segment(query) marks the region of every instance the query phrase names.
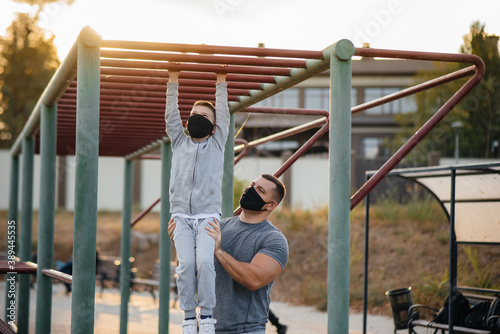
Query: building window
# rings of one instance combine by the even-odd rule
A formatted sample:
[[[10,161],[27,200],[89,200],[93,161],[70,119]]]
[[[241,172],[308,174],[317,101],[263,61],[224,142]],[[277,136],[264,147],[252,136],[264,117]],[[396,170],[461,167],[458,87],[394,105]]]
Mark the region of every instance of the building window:
[[[416,110],[416,104],[413,96],[412,96],[390,102],[370,109],[365,111],[365,114],[377,115],[384,114],[388,115],[392,114],[405,113],[412,112]],[[366,87],[364,90],[364,102],[369,102],[374,100],[397,92],[403,88],[397,87]]]
[[[289,88],[283,91],[282,91],[255,104],[255,106],[262,107],[269,107],[290,108],[299,108],[299,89],[295,88]]]
[[[306,88],[304,95],[305,95],[304,100],[304,107],[308,109],[316,109],[329,110],[329,100],[330,88]],[[355,106],[357,103],[357,89],[352,87],[351,94],[351,106]]]
[[[366,159],[374,159],[378,157],[387,157],[389,154],[389,150],[384,146],[385,139],[381,137],[366,137],[361,139],[359,143],[360,147],[359,146],[359,151],[362,157]]]

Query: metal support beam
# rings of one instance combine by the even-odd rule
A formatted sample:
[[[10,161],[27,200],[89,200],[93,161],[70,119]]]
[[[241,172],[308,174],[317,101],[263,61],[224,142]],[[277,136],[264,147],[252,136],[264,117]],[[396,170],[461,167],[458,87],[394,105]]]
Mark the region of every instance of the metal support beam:
[[[9,197],[8,224],[6,234],[8,239],[6,253],[7,251],[8,259],[10,261],[12,257],[17,255],[18,249],[18,235],[19,230],[18,213],[19,185],[19,156],[12,156],[11,159],[10,184]],[[7,274],[6,277],[6,288],[5,290],[6,294],[5,303],[5,318],[7,322],[15,320],[14,319],[16,311],[15,307],[16,301],[16,296],[15,291],[10,291],[10,286],[15,286],[17,279],[17,275],[13,274]],[[9,316],[12,310],[12,320]],[[10,232],[9,228],[13,231],[14,232]]]
[[[171,274],[170,270],[171,254],[171,242],[168,233],[168,223],[170,219],[170,205],[169,192],[170,176],[172,157],[171,144],[169,143],[161,142],[162,167],[161,178],[161,200],[160,223],[160,241],[159,256],[160,262],[159,301],[159,314],[162,314],[159,318],[159,333],[169,333],[170,305],[170,284]]]
[[[329,58],[331,62],[330,71],[330,134],[329,145],[330,149],[329,160],[329,224],[328,247],[328,334],[349,334],[349,288],[350,256],[350,169],[351,147],[351,107],[350,103],[351,85],[351,58],[354,54],[355,48],[349,40],[342,40],[324,50],[325,59]]]
[[[449,273],[449,301],[455,300],[457,293],[456,289],[457,283],[457,246],[455,230],[455,220],[456,188],[456,169],[452,167],[450,173],[451,171],[450,180],[450,216],[449,223],[450,239],[449,244],[450,250]],[[454,334],[454,328],[457,324],[454,323],[454,303],[450,302],[448,312],[449,326],[448,330],[450,334]]]
[[[33,209],[33,194],[34,144],[34,137],[23,138],[22,149],[22,177],[21,212],[20,241],[19,247],[20,249],[19,256],[21,261],[30,261],[32,256],[31,252],[32,246],[32,231]],[[18,317],[18,334],[29,334],[30,291],[31,275],[21,275],[19,279]]]
[[[72,308],[71,333],[94,333],[96,244],[98,167],[99,135],[99,95],[100,65],[100,37],[88,27],[82,30],[78,39],[78,85],[76,139],[75,205],[74,214],[73,276]]]
[[[42,104],[41,118],[40,147],[41,162],[40,177],[40,198],[38,228],[37,262],[38,266],[37,273],[36,317],[35,328],[37,334],[50,333],[51,327],[52,287],[52,278],[43,274],[42,270],[52,268],[53,264],[54,250],[54,226],[55,214],[56,170],[57,109],[56,106],[49,107]]]
[[[234,197],[234,141],[235,125],[234,114],[231,114],[230,118],[229,131],[227,139],[225,146],[224,159],[224,169],[222,185],[222,217],[230,217],[233,215]]]
[[[130,262],[131,252],[131,221],[133,202],[133,172],[134,168],[133,164],[134,160],[125,160],[124,183],[123,197],[122,220],[121,249],[120,280],[121,301],[120,306],[120,334],[127,334],[128,320],[128,309],[130,293],[131,266]]]

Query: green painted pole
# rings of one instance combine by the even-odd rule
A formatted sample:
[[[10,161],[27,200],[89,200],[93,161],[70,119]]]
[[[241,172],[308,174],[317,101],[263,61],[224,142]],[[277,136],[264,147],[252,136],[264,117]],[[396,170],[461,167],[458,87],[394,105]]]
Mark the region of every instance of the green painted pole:
[[[171,254],[171,242],[168,233],[168,223],[170,219],[170,212],[169,189],[171,165],[172,157],[171,144],[169,143],[162,142],[161,147],[162,162],[161,185],[161,200],[160,223],[160,247],[159,251],[160,267],[159,298],[159,333],[169,333],[170,307],[170,284],[171,274],[170,270]]]
[[[10,186],[8,220],[8,224],[6,234],[8,239],[7,246],[8,261],[14,260],[14,256],[17,256],[18,246],[18,235],[19,230],[18,225],[18,210],[19,188],[19,155],[11,157]],[[15,322],[16,318],[16,288],[17,274],[8,274],[6,277],[6,288],[5,311],[5,318],[7,322],[11,321]]]
[[[121,300],[120,307],[120,334],[127,334],[128,318],[128,309],[130,294],[130,286],[131,266],[130,262],[131,252],[131,225],[133,201],[133,179],[134,171],[133,160],[125,160],[124,183],[123,198],[122,221],[121,248],[120,281]]]
[[[231,114],[230,119],[229,131],[225,147],[224,158],[224,170],[222,186],[222,217],[230,217],[233,215],[234,207],[234,141],[235,127],[234,114]]]
[[[328,255],[328,295],[327,299],[328,311],[328,334],[349,334],[349,284],[350,262],[350,169],[351,147],[351,107],[350,103],[351,91],[351,59],[355,51],[353,44],[347,40],[342,40],[324,50],[325,54],[325,59],[330,58],[331,63],[330,72],[330,132],[329,145],[330,149],[329,160],[329,212]]]
[[[52,278],[47,276],[42,273],[42,269],[49,269],[53,268],[54,246],[55,195],[56,187],[56,161],[57,117],[57,106],[48,107],[42,104],[41,118],[40,145],[41,166],[40,169],[40,198],[39,211],[38,232],[37,261],[38,265],[37,274],[36,309],[35,333],[39,334],[50,333],[51,329],[52,287]]]
[[[76,140],[75,200],[74,209],[73,265],[72,307],[71,334],[94,332],[96,243],[97,200],[98,174],[99,125],[100,77],[100,37],[88,27],[81,31],[78,41],[77,101]]]
[[[33,191],[34,147],[34,137],[23,138],[22,151],[22,178],[21,211],[20,242],[19,246],[20,250],[19,256],[21,261],[30,261],[32,256],[32,231],[33,209]],[[20,276],[19,281],[18,326],[18,334],[29,334],[30,284],[31,276],[25,274]]]

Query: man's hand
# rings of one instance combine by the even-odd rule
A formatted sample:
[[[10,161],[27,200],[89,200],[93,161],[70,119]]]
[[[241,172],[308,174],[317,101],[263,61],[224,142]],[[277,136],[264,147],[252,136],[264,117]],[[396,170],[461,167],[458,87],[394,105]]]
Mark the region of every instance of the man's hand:
[[[169,235],[171,240],[173,241],[174,235],[174,231],[176,226],[176,222],[175,221],[172,217],[168,224],[168,233]]]
[[[178,78],[180,74],[180,71],[168,71],[169,75],[169,82],[172,83],[178,83]]]
[[[219,222],[215,219],[214,218],[214,222],[209,221],[209,225],[213,227],[206,227],[206,231],[207,231],[209,235],[213,237],[215,241],[215,245],[214,254],[217,254],[220,250],[221,252],[221,235]]]

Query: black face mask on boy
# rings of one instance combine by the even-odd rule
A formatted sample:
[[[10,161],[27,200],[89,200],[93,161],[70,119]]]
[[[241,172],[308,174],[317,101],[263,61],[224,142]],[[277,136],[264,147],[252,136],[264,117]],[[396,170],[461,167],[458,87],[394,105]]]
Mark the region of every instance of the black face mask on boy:
[[[205,117],[201,115],[197,114],[193,114],[188,118],[187,127],[189,134],[192,138],[202,138],[206,136],[211,134],[215,126]]]
[[[261,208],[266,204],[272,203],[274,201],[266,202],[264,201],[252,185],[251,187],[246,188],[243,193],[240,199],[240,206],[244,209],[254,211],[265,211]]]

